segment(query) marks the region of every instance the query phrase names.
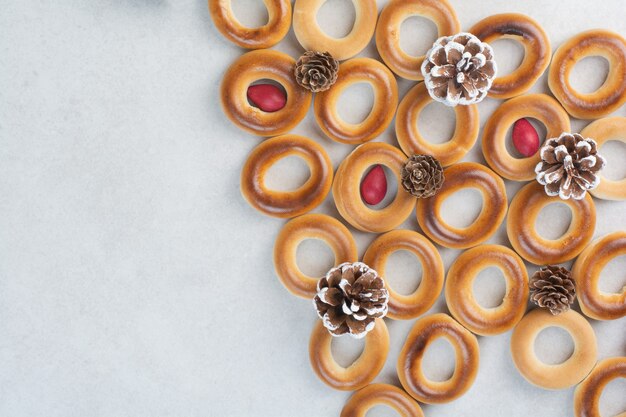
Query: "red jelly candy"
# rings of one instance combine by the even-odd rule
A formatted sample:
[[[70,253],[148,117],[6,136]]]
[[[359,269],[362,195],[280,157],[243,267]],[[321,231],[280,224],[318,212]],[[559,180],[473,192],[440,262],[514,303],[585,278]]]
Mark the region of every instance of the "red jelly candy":
[[[247,94],[248,100],[255,106],[265,112],[274,112],[283,108],[286,103],[286,97],[279,87],[271,84],[259,84],[248,87]]]
[[[387,192],[387,182],[384,170],[380,165],[376,165],[366,174],[361,183],[360,188],[361,197],[368,205],[375,205],[381,202],[384,198]]]
[[[523,118],[518,120],[514,123],[512,135],[513,143],[516,150],[522,155],[526,157],[529,157],[535,154],[538,150],[540,145],[539,140],[538,133],[529,121]]]

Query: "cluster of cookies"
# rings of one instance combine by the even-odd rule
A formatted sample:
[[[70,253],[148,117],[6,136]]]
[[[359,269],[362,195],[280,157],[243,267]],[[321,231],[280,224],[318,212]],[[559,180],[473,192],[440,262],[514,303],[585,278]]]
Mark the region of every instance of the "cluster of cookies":
[[[609,261],[626,253],[626,231],[617,231],[592,242],[596,220],[594,198],[626,200],[626,180],[612,181],[601,176],[605,161],[597,149],[608,140],[626,141],[626,118],[606,117],[626,102],[626,41],[618,34],[604,30],[587,31],[567,40],[553,55],[548,36],[536,21],[520,13],[489,16],[464,33],[453,9],[446,0],[392,0],[379,14],[375,0],[353,1],[357,16],[352,31],[342,39],[331,38],[320,29],[315,17],[324,0],[296,0],[292,10],[291,0],[265,0],[270,21],[255,29],[242,26],[233,15],[229,0],[209,0],[210,11],[218,31],[237,45],[254,50],[239,57],[226,72],[220,89],[223,111],[235,125],[254,135],[273,136],[256,147],[245,163],[241,177],[241,193],[252,206],[266,215],[292,219],[283,226],[275,242],[274,261],[278,277],[291,294],[311,300],[320,318],[311,335],[309,356],[316,375],[329,386],[342,390],[358,390],[345,405],[341,416],[361,416],[375,404],[387,404],[404,416],[424,416],[416,400],[428,404],[449,402],[464,394],[475,380],[480,360],[476,335],[489,336],[512,330],[511,353],[517,369],[529,382],[549,390],[576,386],[575,409],[576,416],[598,416],[598,400],[604,386],[613,379],[626,376],[626,357],[597,361],[597,341],[586,317],[568,308],[576,297],[585,316],[598,320],[614,320],[626,316],[626,289],[611,295],[598,288],[599,275]],[[401,249],[413,253],[422,264],[423,274],[419,287],[410,295],[399,294],[383,281],[388,256]],[[419,113],[434,100],[455,108],[456,129],[450,141],[440,145],[427,142],[418,129]],[[386,361],[390,341],[383,317],[395,320],[417,319],[398,358],[397,371],[402,388],[372,382]],[[414,14],[434,20],[441,36],[424,56],[409,56],[399,46],[400,24]],[[481,191],[484,209],[470,226],[460,229],[445,222],[441,215],[442,202],[458,190],[470,187]],[[575,347],[571,357],[559,365],[545,365],[534,355],[534,341],[541,330],[554,325],[571,333]],[[268,189],[263,177],[275,162],[290,155],[302,158],[311,170],[309,179],[294,192]],[[332,249],[337,265],[321,278],[304,275],[296,263],[296,248],[305,239],[321,239]],[[432,342],[442,336],[453,345],[457,363],[451,379],[433,383],[420,371],[424,353]],[[304,118],[312,102],[317,123],[328,138],[357,147],[334,170],[328,154],[317,141],[288,133]],[[610,64],[606,82],[592,94],[578,93],[569,83],[569,74],[578,60],[591,55],[604,56]],[[337,113],[337,101],[348,86],[368,82],[374,90],[374,107],[362,123],[348,124]],[[500,268],[506,282],[506,295],[498,308],[483,308],[475,299],[471,288],[480,271],[492,266]],[[534,228],[537,216],[546,205],[561,200],[572,210],[572,221],[566,233],[556,240],[543,239]],[[523,44],[526,54],[518,69],[498,78],[496,58],[488,42],[509,37]],[[358,230],[381,234],[372,242],[359,263],[356,244],[348,227],[331,216],[309,213],[331,193],[341,218]],[[478,140],[479,123],[478,103],[487,96],[505,100],[486,123],[481,146],[487,165],[460,161]],[[331,339],[342,334],[365,339],[364,353],[351,365],[343,368],[331,357]],[[269,48],[281,40],[292,25],[297,38],[307,52],[297,60]],[[390,203],[382,209],[375,206],[387,194],[383,165],[400,185]],[[442,258],[434,244],[464,250],[445,274]],[[511,248],[485,244],[505,219]],[[552,95],[525,94],[547,69]],[[537,119],[546,126],[548,139],[541,146],[525,117]],[[435,302],[443,289],[450,314],[423,315]],[[373,141],[394,121],[398,147]],[[355,57],[374,37],[382,61]],[[504,180],[529,181],[513,198],[509,207]],[[395,76],[420,81],[400,100]],[[415,211],[422,233],[396,229]],[[570,117],[595,120],[579,133],[570,133]],[[523,159],[507,151],[507,133],[514,125],[514,142]],[[544,266],[529,279],[524,261]],[[577,258],[571,271],[554,265]],[[540,307],[526,312],[529,298]]]

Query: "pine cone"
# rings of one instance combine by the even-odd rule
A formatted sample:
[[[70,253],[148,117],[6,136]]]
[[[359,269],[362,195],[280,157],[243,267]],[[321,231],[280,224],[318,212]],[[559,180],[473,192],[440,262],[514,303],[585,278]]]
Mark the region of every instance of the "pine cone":
[[[315,308],[324,325],[332,335],[337,336],[348,334],[356,338],[363,338],[375,325],[375,319],[384,317],[388,310],[388,293],[383,280],[376,271],[370,268],[365,264],[360,262],[352,263],[346,262],[330,270],[318,283],[317,288],[318,292],[314,299]]]
[[[301,86],[313,92],[319,92],[327,90],[336,82],[339,65],[338,61],[331,56],[328,52],[320,53],[322,52],[306,51],[298,60],[295,67],[295,75],[297,83]]]
[[[432,98],[449,106],[474,104],[482,101],[490,89],[497,70],[492,48],[475,36],[469,33],[460,33],[455,35],[439,38],[426,54],[421,68],[427,90]]]
[[[575,288],[575,283],[571,276],[571,272],[562,267],[549,265],[537,271],[531,278],[529,283],[531,300],[540,307],[547,308],[555,315],[569,310],[570,306],[574,301],[576,293]]]
[[[401,175],[402,179],[402,185],[405,190],[416,197],[421,198],[426,198],[435,195],[442,186],[444,181],[443,169],[439,161],[430,155],[412,155],[407,161],[402,169]]]
[[[548,139],[540,150],[541,162],[535,166],[536,180],[545,187],[546,193],[550,196],[559,196],[562,200],[572,198],[579,200],[584,198],[587,190],[596,188],[600,181],[599,171],[606,165],[606,161],[597,151],[597,143],[592,139],[585,139],[579,134],[562,133],[560,137]]]

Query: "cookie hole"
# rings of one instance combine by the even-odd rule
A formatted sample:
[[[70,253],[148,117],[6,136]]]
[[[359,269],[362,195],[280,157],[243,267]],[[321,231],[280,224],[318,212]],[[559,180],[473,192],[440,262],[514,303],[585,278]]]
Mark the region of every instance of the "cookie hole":
[[[301,272],[310,277],[322,277],[334,266],[336,261],[334,253],[330,247],[321,239],[305,239],[297,246],[296,253],[296,262]]]
[[[365,414],[366,417],[398,417],[400,414],[394,410],[394,409],[387,405],[382,404],[378,404],[370,408]]]
[[[348,335],[344,335],[339,337],[332,337],[331,344],[331,352],[336,362],[342,367],[346,368],[353,364],[360,356],[364,350],[365,342],[365,338],[356,339]]]
[[[626,165],[622,162],[626,160],[626,143],[618,140],[612,140],[606,142],[600,147],[599,152],[607,161],[606,165],[602,172],[603,177],[612,181],[619,181],[626,178]]]
[[[626,292],[626,255],[620,255],[610,260],[602,270],[599,277],[598,287],[601,292],[618,294],[621,293]]]
[[[338,100],[337,109],[340,118],[346,122],[352,124],[358,124],[363,122],[369,115],[373,109],[374,101],[374,91],[371,85],[365,82],[351,84],[342,92]]]
[[[456,116],[453,108],[437,102],[432,101],[423,109],[418,118],[418,129],[421,135],[429,142],[435,144],[442,144],[449,141],[452,137],[456,128]],[[422,133],[427,131],[427,134]]]
[[[589,56],[582,59],[575,64],[570,73],[569,82],[573,89],[582,94],[590,94],[601,88],[607,79],[609,71],[609,63],[606,58],[599,56]]]
[[[511,38],[500,38],[490,43],[493,50],[494,56],[497,63],[497,78],[513,73],[521,64],[525,54],[525,50],[522,44],[516,40]]]
[[[555,202],[547,205],[540,211],[536,219],[534,227],[540,236],[545,239],[552,240],[556,240],[562,237],[568,230],[572,221],[572,212],[569,206],[560,202]]]
[[[515,148],[512,136],[513,128],[512,124],[507,131],[506,139],[505,143],[507,151],[511,156],[517,159],[523,159],[528,158],[523,155]],[[543,144],[546,139],[547,135],[547,129],[545,125],[540,121],[538,119],[526,117],[525,119],[533,126],[538,135],[539,141],[539,147]]]
[[[375,210],[380,210],[385,208],[391,204],[394,200],[396,196],[398,188],[398,183],[394,174],[387,166],[381,165],[384,172],[387,184],[387,191],[384,198],[378,204],[372,205],[368,204],[362,199],[363,203],[369,208]],[[376,165],[372,165],[366,170],[361,178],[360,184],[365,177]]]
[[[287,101],[288,97],[287,91],[281,83],[271,79],[260,79],[251,83],[248,87],[249,88],[253,86],[260,85],[271,85],[277,87],[285,98],[285,102]],[[249,105],[256,108],[261,108],[257,104],[253,102],[246,96],[246,99]],[[279,110],[274,110],[277,111]]]
[[[415,254],[409,251],[403,250],[397,250],[390,255],[385,266],[385,274],[384,278],[390,287],[396,292],[402,295],[409,295],[416,291],[421,282],[423,272],[421,263]]]
[[[404,20],[400,27],[400,47],[402,51],[411,56],[417,57],[425,54],[432,46],[438,37],[438,30],[434,22],[429,19],[419,16],[411,16]]]
[[[506,281],[500,268],[496,267],[489,267],[482,270],[475,278],[472,289],[474,297],[479,305],[484,308],[494,308],[500,306],[503,302],[506,292]]]
[[[599,411],[601,416],[617,416],[626,411],[626,392],[626,378],[622,377],[617,378],[612,380],[606,385],[601,394],[599,402]]]
[[[324,33],[330,37],[337,39],[343,38],[350,34],[354,26],[356,16],[356,12],[352,0],[326,0],[319,10],[316,16],[317,23]]]
[[[478,189],[474,188],[464,188],[455,192],[445,199],[441,206],[441,216],[445,223],[453,227],[460,228],[466,228],[474,223],[482,211],[483,203],[482,195]]]
[[[268,11],[263,1],[264,0],[231,0],[231,8],[235,17],[240,24],[248,28],[256,28],[267,25],[269,22],[269,18]]]
[[[540,331],[535,341],[534,346],[535,354],[540,361],[549,365],[555,365],[560,364],[568,360],[574,352],[574,342],[570,334],[562,328],[554,326],[550,326]]]
[[[309,167],[303,159],[297,156],[288,156],[279,159],[276,163],[272,164],[266,173],[264,180],[264,185],[269,189],[277,191],[288,192],[293,191],[303,186],[310,177],[311,173]]]
[[[445,337],[438,337],[428,346],[424,354],[421,364],[424,376],[429,380],[435,382],[441,382],[449,380],[453,376],[456,363],[455,351],[450,342]]]

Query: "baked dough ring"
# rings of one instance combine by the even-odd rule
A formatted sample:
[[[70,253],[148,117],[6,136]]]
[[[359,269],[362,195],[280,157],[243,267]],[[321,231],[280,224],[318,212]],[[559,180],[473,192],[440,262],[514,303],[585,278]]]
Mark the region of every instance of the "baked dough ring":
[[[507,331],[514,327],[522,318],[526,311],[529,293],[528,277],[525,265],[520,257],[507,247],[496,245],[482,245],[470,249],[464,252],[454,261],[447,274],[445,289],[446,302],[452,316],[465,327],[474,333],[484,336],[496,335]],[[475,299],[473,289],[473,283],[480,272],[491,266],[497,267],[502,273],[506,282],[506,292],[502,303],[494,308],[484,308]]]
[[[305,117],[311,102],[312,96],[311,92],[301,87],[296,83],[294,73],[295,60],[284,53],[272,50],[259,50],[246,53],[239,57],[225,73],[221,86],[221,104],[226,115],[236,126],[254,135],[271,136],[288,133]],[[280,83],[287,93],[287,100],[284,108],[274,112],[265,112],[249,103],[247,97],[247,90],[251,83],[262,79],[269,79]]]
[[[397,85],[394,75],[382,63],[370,58],[355,58],[342,63],[339,68],[337,81],[331,89],[318,93],[315,98],[314,105],[315,117],[319,126],[327,136],[336,141],[348,144],[360,144],[372,140],[378,136],[386,129],[393,119],[398,102],[398,92]],[[345,122],[337,112],[337,102],[345,89],[357,83],[368,83],[374,90],[374,102],[372,110],[362,122],[355,124]]]
[[[337,170],[332,189],[334,200],[337,208],[342,217],[354,227],[363,231],[377,233],[386,232],[399,226],[411,213],[415,205],[415,197],[404,191],[401,185],[401,169],[404,165],[407,158],[400,150],[389,144],[378,142],[370,142],[359,146],[350,154],[346,157]],[[398,187],[394,200],[386,207],[379,210],[375,210],[367,206],[363,201],[360,194],[360,185],[363,174],[372,166],[377,164],[384,165],[390,169],[395,176]]]
[[[357,246],[349,230],[340,222],[334,218],[323,214],[307,214],[291,220],[283,226],[276,240],[274,247],[274,264],[278,278],[291,294],[311,300],[317,292],[317,284],[320,277],[311,277],[303,273],[298,266],[296,257],[299,244],[308,239],[320,239],[329,246],[335,255],[334,267],[344,262],[356,262],[358,258]]]
[[[608,358],[598,362],[591,372],[576,388],[574,392],[574,413],[575,417],[601,417],[599,410],[600,397],[605,387],[613,380],[619,378],[626,378],[626,357],[615,357]],[[626,412],[624,412],[614,417],[626,417]]]
[[[442,187],[434,197],[418,199],[416,212],[419,225],[426,235],[438,244],[450,248],[460,249],[475,246],[487,240],[496,231],[506,215],[507,209],[506,189],[503,180],[485,166],[471,162],[461,162],[444,169],[444,182]],[[440,212],[443,201],[449,196],[463,188],[477,188],[483,196],[483,207],[477,218],[470,226],[463,228],[456,228],[444,222]]]
[[[472,385],[477,375],[479,363],[479,345],[475,336],[449,316],[441,312],[418,319],[409,333],[398,358],[397,369],[399,379],[406,392],[419,401],[428,404],[436,404],[449,402],[462,396]],[[433,341],[442,336],[449,341],[455,350],[455,369],[451,378],[445,381],[439,382],[431,381],[422,372],[422,361],[425,352]]]
[[[267,9],[269,18],[267,23],[261,27],[253,28],[246,27],[240,23],[234,14],[231,7],[231,0],[209,0],[209,10],[214,23],[216,27],[222,35],[232,42],[243,48],[252,49],[268,48],[280,42],[288,32],[291,25],[291,14],[292,10],[290,0],[263,0]]]
[[[335,389],[348,391],[360,389],[369,384],[378,374],[382,369],[386,360],[389,348],[389,334],[383,319],[376,319],[375,327],[365,337],[365,344],[362,354],[349,367],[345,368],[338,364],[332,355],[331,346],[332,336],[324,326],[321,320],[318,320],[312,332],[309,347],[310,362],[315,373],[324,383]]]
[[[375,0],[352,0],[356,16],[352,30],[348,35],[342,38],[335,38],[328,35],[322,30],[317,22],[316,17],[321,7],[327,0],[296,0],[294,5],[293,28],[297,39],[305,50],[328,52],[337,60],[343,60],[353,57],[364,49],[370,41],[374,33],[378,12]]]
[[[563,263],[577,256],[587,245],[593,237],[596,221],[596,212],[594,202],[588,193],[582,200],[569,199],[564,201],[558,197],[551,197],[546,194],[542,185],[533,182],[524,186],[512,199],[507,220],[507,235],[515,251],[523,258],[529,262],[539,265]],[[558,202],[565,204],[572,210],[572,218],[570,226],[563,236],[557,239],[545,239],[538,234],[535,228],[536,220],[541,210],[549,204]]]
[[[607,293],[600,290],[598,286],[601,272],[611,260],[622,255],[626,255],[626,231],[622,230],[608,234],[596,240],[584,249],[577,259],[572,269],[572,275],[576,283],[576,293],[582,312],[587,316],[597,320],[612,320],[621,318],[626,316],[626,287],[622,288],[621,293]]]
[[[598,149],[605,143],[612,140],[618,140],[626,144],[626,117],[611,117],[597,120],[588,125],[581,131],[581,135],[586,138],[591,138],[596,141]],[[626,200],[626,178],[619,180],[610,180],[601,175],[601,180],[599,186],[589,191],[594,197],[609,200]]]
[[[578,383],[586,377],[596,363],[597,353],[596,337],[592,327],[584,317],[572,309],[554,316],[546,309],[535,309],[528,313],[516,326],[511,336],[511,352],[514,363],[521,375],[529,382],[542,388],[555,390],[567,388]],[[537,358],[534,347],[535,339],[542,330],[549,327],[557,327],[567,330],[574,342],[574,351],[568,359],[559,364],[545,364]]]
[[[452,138],[447,142],[439,144],[431,143],[421,135],[418,125],[420,113],[433,101],[428,92],[424,83],[419,83],[408,92],[399,105],[396,116],[395,129],[398,143],[406,155],[420,154],[431,155],[440,161],[442,166],[448,166],[461,160],[474,145],[478,136],[480,122],[477,104],[455,106],[456,126]]]
[[[396,411],[399,416],[404,417],[425,417],[418,403],[403,390],[395,386],[386,384],[379,383],[377,384],[371,384],[354,393],[344,406],[339,417],[366,417],[366,413],[373,407],[379,405],[387,405]]]
[[[550,90],[571,116],[582,119],[593,119],[605,116],[613,112],[626,102],[626,40],[618,34],[612,31],[595,29],[581,33],[569,39],[556,50],[549,72],[548,83]],[[569,80],[570,74],[577,62],[588,56],[601,56],[609,61],[609,71],[606,79],[602,86],[594,92],[587,94],[580,93],[572,87]]]
[[[376,32],[376,43],[379,54],[387,66],[395,73],[401,77],[412,80],[423,80],[421,68],[425,55],[413,56],[405,52],[400,45],[400,35],[402,23],[411,16],[419,16],[429,19],[438,27],[438,37],[454,35],[459,32],[461,27],[454,10],[447,0],[391,0],[383,9],[379,17]]]
[[[266,215],[282,218],[290,218],[306,213],[320,204],[325,198],[331,187],[333,174],[331,160],[323,147],[314,141],[304,137],[290,134],[277,137],[266,140],[257,146],[249,156],[243,168],[241,178],[241,192],[250,205]],[[308,166],[310,171],[310,176],[304,184],[295,190],[291,191],[276,191],[268,189],[264,183],[265,175],[271,166],[279,160],[292,155],[302,158]]]
[[[524,47],[525,53],[523,61],[518,68],[509,74],[495,78],[488,94],[489,97],[504,99],[520,95],[528,91],[544,72],[550,63],[551,49],[549,37],[540,25],[533,19],[526,15],[515,13],[505,13],[491,16],[479,21],[468,31],[478,37],[481,41],[489,43],[499,39],[512,39],[518,42]]]
[[[536,175],[534,170],[536,165],[541,161],[539,151],[532,156],[520,159],[511,155],[506,148],[507,133],[513,124],[519,119],[528,117],[538,119],[547,127],[547,138],[559,137],[561,133],[570,131],[570,122],[568,114],[554,98],[544,94],[531,94],[517,97],[503,103],[490,117],[484,127],[482,143],[482,149],[485,159],[491,168],[504,178],[516,181],[526,181],[533,180]]]
[[[390,255],[398,250],[406,250],[418,258],[422,266],[422,277],[418,288],[410,295],[399,294],[387,283],[387,288],[389,295],[387,317],[400,320],[413,319],[423,314],[432,307],[442,290],[444,279],[444,268],[442,259],[436,248],[427,238],[416,232],[408,230],[393,230],[379,237],[370,244],[363,257],[364,262],[384,277],[386,264]]]

